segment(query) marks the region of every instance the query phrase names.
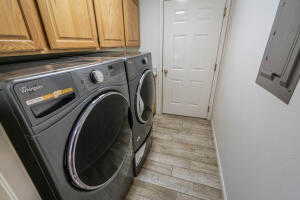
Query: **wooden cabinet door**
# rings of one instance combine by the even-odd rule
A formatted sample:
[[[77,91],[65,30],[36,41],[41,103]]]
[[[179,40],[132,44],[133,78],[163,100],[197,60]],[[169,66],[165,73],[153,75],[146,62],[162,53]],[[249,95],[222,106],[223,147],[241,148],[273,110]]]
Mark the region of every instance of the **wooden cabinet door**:
[[[94,11],[93,4],[92,0],[37,0],[40,10],[48,38],[51,49],[90,49],[98,47],[97,33],[96,28]]]
[[[132,47],[139,46],[140,44],[140,39],[139,20],[139,9],[138,0],[123,0],[124,14],[125,32],[126,42],[126,46]]]
[[[43,45],[42,30],[38,20],[39,20],[36,8],[34,2],[30,0],[0,0],[0,55],[9,55],[10,53],[29,52],[39,51],[43,49]]]
[[[123,17],[123,11],[122,0],[94,0],[95,9],[97,25],[98,29],[100,46],[103,47],[121,47],[125,46],[124,26]]]

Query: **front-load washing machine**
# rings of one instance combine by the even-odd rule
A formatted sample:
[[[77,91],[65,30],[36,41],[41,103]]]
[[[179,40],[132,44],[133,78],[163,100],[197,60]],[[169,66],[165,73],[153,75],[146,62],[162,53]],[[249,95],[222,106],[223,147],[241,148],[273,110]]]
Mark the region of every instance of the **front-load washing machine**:
[[[85,59],[81,58],[56,59],[15,64],[11,64],[0,67],[0,119],[2,124],[39,192],[43,200],[120,200],[124,198],[133,179],[133,158],[131,121],[128,88],[123,58],[106,58]]]
[[[129,91],[131,104],[131,110],[133,117],[133,146],[135,154],[134,162],[135,168],[135,174],[137,175],[140,171],[145,160],[150,150],[152,141],[151,136],[153,121],[153,117],[155,112],[156,96],[155,82],[152,65],[151,53],[132,53],[126,55],[126,69],[129,87]]]
[[[129,89],[132,118],[133,146],[135,154],[134,162],[135,176],[139,173],[148,154],[150,150],[152,141],[151,136],[153,121],[153,117],[155,112],[156,102],[155,80],[154,78],[151,53],[130,52],[108,51],[107,52],[97,53],[93,53],[82,57],[86,59],[91,59],[99,57],[124,57]]]

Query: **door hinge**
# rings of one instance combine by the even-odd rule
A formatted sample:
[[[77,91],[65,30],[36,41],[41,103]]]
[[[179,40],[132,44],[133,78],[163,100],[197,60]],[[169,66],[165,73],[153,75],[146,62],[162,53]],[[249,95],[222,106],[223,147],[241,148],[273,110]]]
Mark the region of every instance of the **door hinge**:
[[[218,70],[217,69],[217,64],[215,64],[214,67],[214,71]]]
[[[223,18],[225,18],[227,14],[227,7],[225,5],[224,9]]]
[[[208,114],[210,111],[210,106],[208,106],[207,111]]]

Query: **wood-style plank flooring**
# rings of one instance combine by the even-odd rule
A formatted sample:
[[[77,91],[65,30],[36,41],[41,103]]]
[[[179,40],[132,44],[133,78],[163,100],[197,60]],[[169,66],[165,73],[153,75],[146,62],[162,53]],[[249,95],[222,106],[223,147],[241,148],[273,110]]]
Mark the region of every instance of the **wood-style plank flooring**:
[[[135,178],[134,182],[126,198],[128,200],[222,200],[222,194],[215,150],[213,140],[210,122],[202,119],[184,117],[169,115],[160,115],[155,117],[153,132],[153,143],[151,151],[143,168],[139,176]]]

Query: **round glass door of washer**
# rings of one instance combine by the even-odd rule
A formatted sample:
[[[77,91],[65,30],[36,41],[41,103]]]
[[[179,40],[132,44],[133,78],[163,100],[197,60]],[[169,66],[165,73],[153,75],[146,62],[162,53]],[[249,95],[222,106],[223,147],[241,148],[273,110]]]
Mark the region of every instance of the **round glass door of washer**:
[[[156,97],[155,90],[155,81],[154,76],[151,70],[146,70],[143,74],[139,82],[139,84],[137,90],[135,102],[136,111],[136,115],[139,122],[144,124],[145,123],[149,120],[152,115],[153,117],[155,106],[155,101]]]
[[[121,93],[115,92],[108,92],[108,93],[101,95],[91,102],[82,113],[70,136],[67,152],[67,165],[68,171],[74,185],[79,188],[85,190],[94,190],[100,188],[114,178],[118,173],[127,157],[128,153],[131,153],[131,131],[128,119],[129,108],[129,104],[125,97]]]

